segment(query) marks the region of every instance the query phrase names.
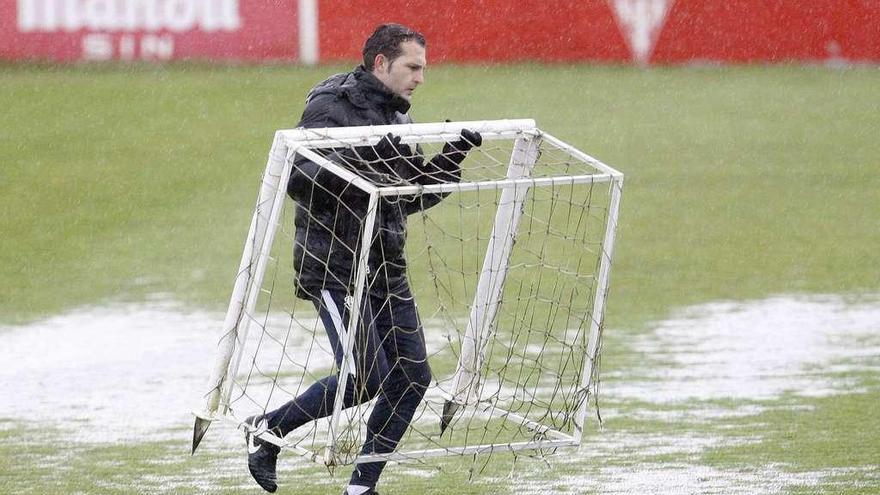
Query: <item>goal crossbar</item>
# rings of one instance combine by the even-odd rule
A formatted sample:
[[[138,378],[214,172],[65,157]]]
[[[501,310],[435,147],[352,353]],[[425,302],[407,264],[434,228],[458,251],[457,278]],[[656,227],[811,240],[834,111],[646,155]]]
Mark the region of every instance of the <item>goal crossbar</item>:
[[[424,193],[429,194],[433,193],[460,192],[479,190],[495,190],[514,189],[526,187],[533,187],[610,182],[616,178],[610,174],[596,174],[594,175],[578,175],[563,177],[552,177],[505,179],[490,181],[478,181],[462,183],[451,183],[435,184],[422,186],[418,185],[410,186],[387,186],[376,189],[379,196],[389,196],[408,195]]]
[[[302,146],[313,148],[323,148],[344,145],[375,145],[385,136],[390,133],[401,137],[401,143],[410,144],[443,141],[452,141],[458,139],[463,129],[468,129],[479,132],[484,140],[508,139],[526,133],[535,133],[539,132],[533,119],[515,119],[511,120],[469,121],[436,123],[422,123],[326,128],[303,128],[280,130],[275,133],[290,147]]]

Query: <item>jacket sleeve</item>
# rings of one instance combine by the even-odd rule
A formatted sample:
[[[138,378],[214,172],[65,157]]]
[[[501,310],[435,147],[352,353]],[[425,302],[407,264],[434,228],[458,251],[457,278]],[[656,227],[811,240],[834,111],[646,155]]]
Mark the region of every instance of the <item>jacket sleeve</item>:
[[[317,203],[332,204],[344,197],[349,200],[353,200],[363,195],[358,188],[301,155],[297,155],[294,160],[290,178],[287,187],[287,191],[291,198],[303,205],[313,205]],[[309,102],[305,109],[299,126],[305,128],[339,127],[346,125],[344,113],[335,108],[333,95],[321,95]],[[354,169],[353,162],[355,158],[349,148],[321,150],[316,151],[335,163]]]
[[[422,155],[421,148],[417,146],[417,152],[411,156],[403,158],[403,177],[410,182],[423,185],[447,183],[458,183],[461,179],[461,164],[467,153],[458,150],[451,143],[444,144],[443,150],[426,163]],[[406,212],[410,214],[433,207],[451,193],[441,193],[423,194],[406,204]]]

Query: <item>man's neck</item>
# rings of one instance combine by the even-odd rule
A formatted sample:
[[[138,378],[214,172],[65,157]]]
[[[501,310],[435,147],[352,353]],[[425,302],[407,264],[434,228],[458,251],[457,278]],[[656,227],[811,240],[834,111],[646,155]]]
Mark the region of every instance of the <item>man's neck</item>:
[[[393,109],[401,113],[407,113],[410,107],[410,101],[396,93],[383,83],[381,79],[375,74],[375,70],[371,71],[366,70],[361,64],[360,68],[368,81],[368,84],[378,91],[387,96],[388,105]]]

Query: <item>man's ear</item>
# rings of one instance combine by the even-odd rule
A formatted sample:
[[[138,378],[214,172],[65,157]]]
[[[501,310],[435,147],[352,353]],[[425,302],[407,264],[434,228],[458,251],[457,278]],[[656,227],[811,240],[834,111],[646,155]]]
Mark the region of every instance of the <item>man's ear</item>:
[[[378,53],[374,60],[374,68],[382,71],[387,72],[388,59],[384,54]]]

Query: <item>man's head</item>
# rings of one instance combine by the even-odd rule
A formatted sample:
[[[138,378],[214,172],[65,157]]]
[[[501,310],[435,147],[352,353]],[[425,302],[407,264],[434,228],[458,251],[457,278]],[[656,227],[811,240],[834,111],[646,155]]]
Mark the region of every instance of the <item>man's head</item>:
[[[392,91],[410,101],[413,92],[418,85],[424,82],[424,73],[426,66],[426,41],[423,35],[400,24],[383,24],[378,27],[366,41],[363,50],[363,63],[365,68],[373,74]]]

